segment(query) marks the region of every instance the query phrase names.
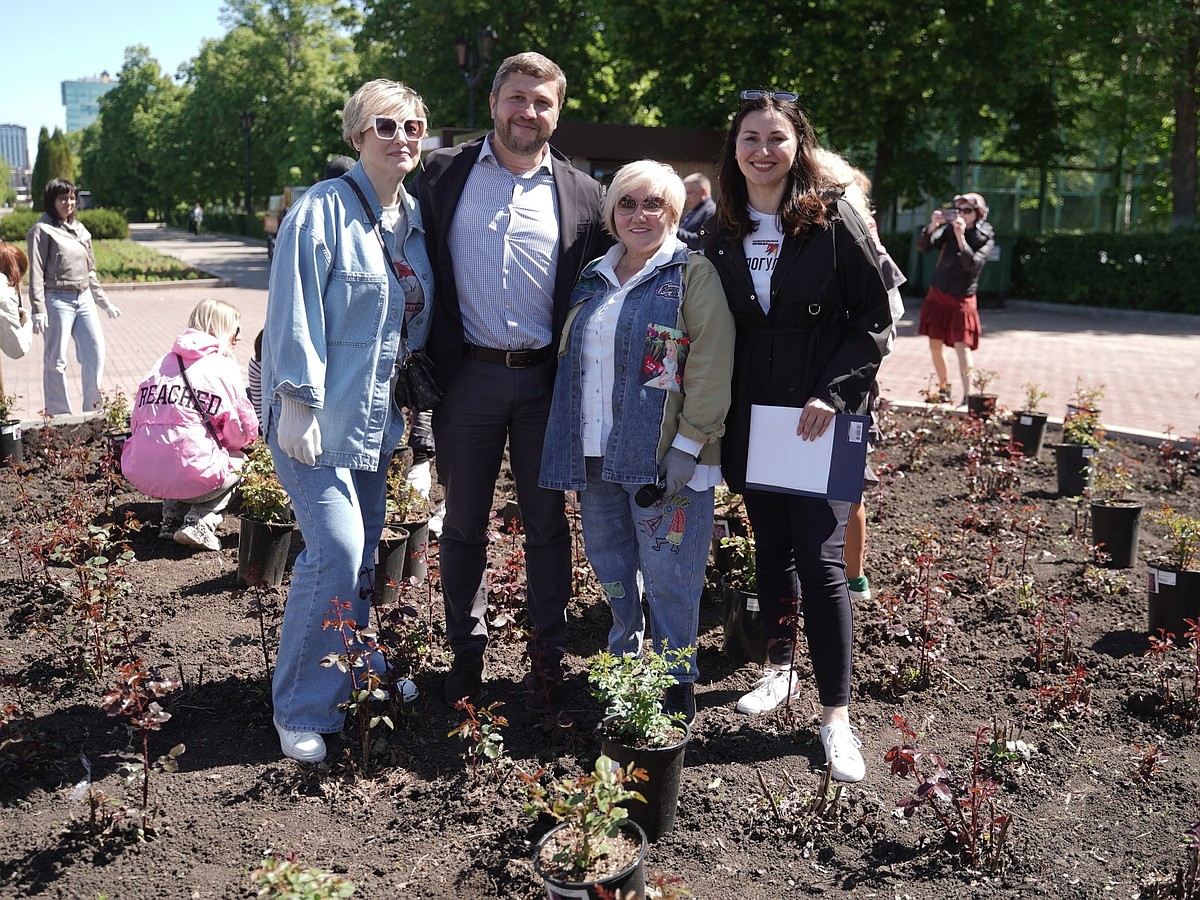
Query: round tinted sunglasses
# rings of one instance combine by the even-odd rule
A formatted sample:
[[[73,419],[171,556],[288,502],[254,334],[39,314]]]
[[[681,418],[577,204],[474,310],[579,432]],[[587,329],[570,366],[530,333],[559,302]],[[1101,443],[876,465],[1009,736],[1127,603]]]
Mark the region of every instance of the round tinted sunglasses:
[[[401,122],[394,118],[385,116],[373,116],[370,127],[380,139],[388,141],[395,140],[402,126],[406,140],[419,140],[425,136],[427,128],[427,122],[423,119],[408,119]]]
[[[618,212],[629,215],[634,214],[640,206],[644,213],[649,215],[661,213],[668,207],[668,201],[663,197],[647,197],[640,201],[626,194],[617,201],[616,208]]]
[[[778,101],[791,102],[797,102],[799,98],[798,93],[786,91],[772,91],[753,89],[741,90],[739,96],[742,101],[755,101],[760,100],[766,97],[770,97]]]

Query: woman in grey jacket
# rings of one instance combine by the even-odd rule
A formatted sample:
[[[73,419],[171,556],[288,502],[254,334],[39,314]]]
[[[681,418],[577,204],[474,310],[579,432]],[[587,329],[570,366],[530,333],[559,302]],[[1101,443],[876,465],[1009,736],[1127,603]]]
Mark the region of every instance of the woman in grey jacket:
[[[48,415],[68,414],[72,412],[67,390],[66,369],[68,343],[74,339],[77,359],[82,371],[83,411],[93,410],[101,399],[100,388],[104,365],[104,339],[96,312],[97,305],[115,319],[121,315],[121,310],[108,300],[97,278],[90,232],[76,218],[77,195],[75,185],[67,179],[57,178],[48,182],[43,195],[43,216],[27,233],[33,330],[35,334],[44,333],[43,379],[44,409]]]

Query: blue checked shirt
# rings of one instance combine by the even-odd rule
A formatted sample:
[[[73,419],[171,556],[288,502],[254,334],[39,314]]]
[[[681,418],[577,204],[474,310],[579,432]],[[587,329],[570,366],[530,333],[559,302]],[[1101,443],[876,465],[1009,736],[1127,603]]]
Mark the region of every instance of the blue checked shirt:
[[[467,180],[448,233],[466,342],[480,346],[504,350],[537,349],[552,343],[553,294],[559,245],[558,211],[555,184],[548,151],[537,169],[517,176],[500,165],[491,148],[489,134]]]

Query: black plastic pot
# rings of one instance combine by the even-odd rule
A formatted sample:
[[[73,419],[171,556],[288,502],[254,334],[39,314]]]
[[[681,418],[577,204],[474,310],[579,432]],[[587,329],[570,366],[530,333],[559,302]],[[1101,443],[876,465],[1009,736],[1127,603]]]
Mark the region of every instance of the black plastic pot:
[[[719,572],[726,575],[730,572],[734,561],[732,550],[721,545],[721,539],[732,534],[728,519],[719,518],[714,520],[714,531],[711,543],[711,552],[714,568]]]
[[[966,398],[968,412],[972,415],[986,420],[990,418],[995,409],[997,399],[997,395],[993,394],[969,394]]]
[[[281,586],[287,568],[291,541],[295,527],[294,523],[268,523],[245,517],[241,517],[240,524],[237,579],[239,586],[247,587],[256,585]]]
[[[1026,458],[1037,458],[1041,452],[1048,420],[1048,416],[1044,414],[1033,412],[1022,411],[1017,413],[1017,417],[1013,424],[1013,440],[1021,445],[1022,452]]]
[[[24,462],[22,432],[19,419],[9,419],[0,424],[0,465],[16,465]]]
[[[614,896],[619,889],[625,897],[643,897],[645,893],[645,881],[644,864],[647,847],[646,834],[632,821],[622,828],[622,834],[635,842],[640,840],[641,849],[636,861],[628,867],[612,876],[588,882],[574,882],[564,881],[546,873],[541,862],[542,849],[558,832],[571,826],[567,824],[561,824],[552,829],[538,841],[534,848],[533,865],[535,872],[542,880],[548,900],[580,900],[585,897],[600,900],[601,895],[596,887],[603,887],[609,897]]]
[[[508,500],[498,513],[501,521],[501,531],[510,533],[523,527],[523,521],[521,511],[517,500]]]
[[[123,449],[126,442],[131,436],[131,431],[107,431],[103,434],[110,453],[114,461],[114,467],[117,472],[121,472],[121,462]]]
[[[1153,635],[1161,628],[1181,639],[1188,628],[1185,618],[1200,622],[1200,570],[1182,569],[1160,563],[1152,563],[1149,568],[1148,617],[1148,630]]]
[[[687,743],[690,739],[690,726],[683,724],[679,726],[684,732],[683,737],[676,743],[666,747],[645,747],[628,745],[608,734],[608,727],[615,717],[608,717],[601,722],[597,729],[603,754],[614,760],[624,768],[630,765],[645,770],[648,779],[636,787],[645,799],[645,803],[633,800],[623,804],[631,820],[641,826],[650,841],[656,841],[673,830],[678,802],[678,797]]]
[[[1076,444],[1058,444],[1053,446],[1056,458],[1057,476],[1057,488],[1059,496],[1079,496],[1092,485],[1095,471],[1094,448]]]
[[[1140,518],[1143,507],[1139,502],[1108,503],[1094,500],[1091,504],[1092,545],[1101,545],[1100,549],[1108,558],[1100,564],[1108,568],[1129,568],[1136,562],[1140,532]]]
[[[406,577],[405,570],[408,560],[409,533],[404,526],[387,524],[377,547],[375,562],[375,590],[383,603],[393,603],[397,601],[399,594],[398,584]]]
[[[749,662],[764,664],[767,660],[766,638],[757,595],[734,588],[726,588],[724,602],[724,619],[723,652],[734,664],[743,665]]]
[[[401,479],[405,479],[411,470],[414,459],[414,452],[413,448],[407,445],[400,445],[393,451],[392,456],[393,461],[397,461],[399,465]]]
[[[405,577],[412,577],[423,582],[427,576],[428,566],[429,520],[425,519],[417,522],[405,522],[402,527],[408,532],[408,538],[404,570]]]

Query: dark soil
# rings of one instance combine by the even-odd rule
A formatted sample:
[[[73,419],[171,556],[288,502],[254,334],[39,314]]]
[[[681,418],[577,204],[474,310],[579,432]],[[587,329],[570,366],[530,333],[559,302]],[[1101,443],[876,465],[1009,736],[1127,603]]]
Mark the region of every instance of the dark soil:
[[[1183,492],[1167,493],[1155,449],[1123,443],[1108,456],[1130,459],[1136,498],[1146,504],[1139,561],[1119,572],[1093,566],[1083,503],[1056,496],[1053,456],[1013,466],[993,445],[969,455],[967,436],[939,415],[902,413],[875,457],[886,476],[872,495],[868,570],[877,598],[856,608],[855,720],[869,773],[824,814],[804,810],[824,762],[811,687],[797,707],[755,719],[737,714],[733,703],[757,678],[756,666],[736,666],[722,655],[722,604],[716,589],[705,597],[701,619],[699,713],[689,748],[675,830],[649,849],[647,870],[683,878],[697,898],[773,898],[814,894],[896,898],[1146,896],[1152,873],[1174,872],[1186,859],[1183,832],[1200,818],[1200,750],[1195,705],[1178,702],[1184,685],[1194,698],[1193,657],[1176,648],[1175,707],[1166,708],[1146,636],[1147,559],[1165,551],[1164,530],[1151,516],[1163,502],[1200,516],[1196,468]],[[464,719],[440,702],[446,659],[437,583],[407,589],[415,620],[392,611],[397,664],[413,670],[423,693],[411,711],[375,728],[366,765],[356,727],[331,740],[327,763],[309,768],[279,757],[261,634],[271,654],[283,593],[236,589],[237,519],[229,515],[220,529],[224,550],[207,554],[158,540],[159,505],[102,473],[105,443],[92,426],[26,433],[27,467],[0,479],[0,534],[8,536],[0,568],[0,774],[0,895],[133,900],[254,896],[249,873],[272,851],[344,876],[367,898],[540,897],[529,856],[548,823],[527,818],[513,769],[578,774],[596,759],[598,709],[583,678],[588,659],[603,647],[610,617],[581,556],[579,595],[570,607],[570,684],[557,721],[525,710],[519,615],[489,649],[486,703],[503,702],[505,763],[474,773],[462,755],[467,742],[446,735]],[[976,730],[1009,729],[1032,749],[1029,759],[1000,760],[983,746],[979,769],[996,777],[995,814],[1012,817],[1007,840],[991,866],[985,851],[973,867],[929,808],[904,821],[893,812],[917,782],[892,775],[884,756],[900,739],[893,718],[902,716],[958,777],[970,779]],[[122,778],[123,751],[141,751],[141,738],[101,706],[123,662],[135,656],[150,670],[182,683],[160,701],[170,718],[148,738],[151,760],[185,744],[176,773],[152,773],[146,833],[139,841],[140,781]],[[899,609],[891,623],[918,631],[923,614],[911,597],[923,562],[943,591],[930,680],[905,679],[919,649],[888,634],[884,605]],[[977,487],[1014,477],[1010,497],[970,498],[967,473],[972,455],[983,460]],[[128,560],[86,525],[122,522],[132,515]],[[490,559],[499,584],[519,542],[498,530]],[[1041,672],[1032,657],[1039,612],[1049,635]],[[1168,757],[1138,777],[1151,744]],[[1062,655],[1064,606],[1072,650]]]

